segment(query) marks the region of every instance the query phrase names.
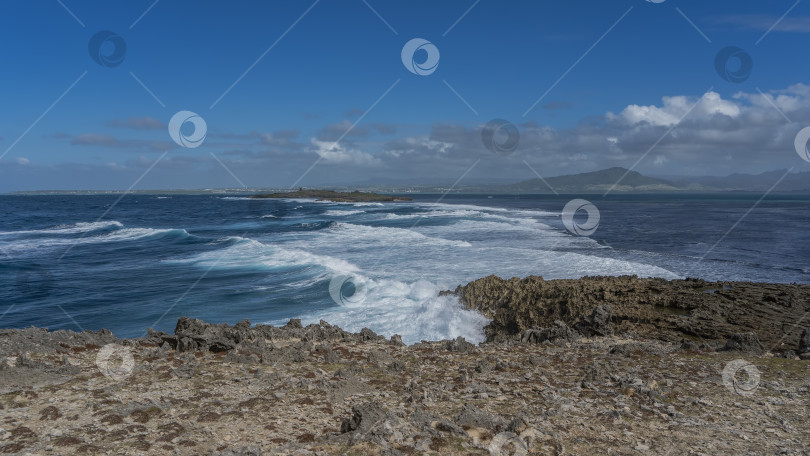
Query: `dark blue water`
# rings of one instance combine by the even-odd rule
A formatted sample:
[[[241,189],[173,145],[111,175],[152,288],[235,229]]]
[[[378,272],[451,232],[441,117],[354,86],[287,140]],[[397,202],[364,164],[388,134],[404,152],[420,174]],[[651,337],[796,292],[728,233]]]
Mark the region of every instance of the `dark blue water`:
[[[577,236],[565,228],[559,215],[571,196],[448,196],[437,204],[438,195],[416,195],[413,203],[359,204],[294,200],[260,201],[217,195],[128,195],[115,205],[118,195],[70,196],[0,196],[0,327],[46,326],[50,328],[91,329],[108,328],[121,337],[140,336],[149,327],[170,331],[181,314],[230,324],[241,319],[278,324],[292,317],[314,322],[321,318],[354,331],[366,326],[384,334],[401,333],[406,341],[462,336],[481,341],[484,318],[462,309],[452,297],[437,297],[438,292],[490,274],[508,277],[535,274],[550,278],[627,274],[673,278],[689,276],[715,280],[739,280],[810,283],[810,250],[805,233],[810,221],[810,196],[772,194],[751,210],[761,195],[718,195],[651,195],[585,196],[599,209],[599,225],[591,236]],[[584,224],[585,212],[578,212],[574,220]]]

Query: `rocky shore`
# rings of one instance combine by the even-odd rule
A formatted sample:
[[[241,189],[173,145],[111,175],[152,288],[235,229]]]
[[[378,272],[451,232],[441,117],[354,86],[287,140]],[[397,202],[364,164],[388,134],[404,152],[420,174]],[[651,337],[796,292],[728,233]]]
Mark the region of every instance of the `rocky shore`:
[[[601,277],[567,281],[545,281],[539,277],[505,280],[490,276],[454,290],[462,302],[493,319],[486,331],[488,341],[476,347],[462,339],[404,345],[399,337],[385,338],[368,329],[352,334],[326,322],[305,326],[295,319],[281,327],[251,324],[246,320],[232,326],[180,317],[173,334],[149,330],[147,337],[121,340],[106,330],[95,332],[49,331],[38,328],[0,330],[0,454],[359,455],[463,454],[494,455],[611,455],[810,454],[810,332],[808,286]]]

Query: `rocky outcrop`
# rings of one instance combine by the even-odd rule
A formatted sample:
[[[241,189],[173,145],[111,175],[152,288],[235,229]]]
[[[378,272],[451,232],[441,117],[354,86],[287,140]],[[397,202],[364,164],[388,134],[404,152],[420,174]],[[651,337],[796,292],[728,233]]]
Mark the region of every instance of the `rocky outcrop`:
[[[649,338],[677,342],[687,339],[722,344],[736,333],[755,332],[765,347],[784,350],[798,345],[801,332],[795,325],[810,309],[810,285],[739,282],[708,282],[696,279],[672,280],[654,278],[642,279],[635,276],[607,277],[585,277],[580,279],[548,280],[535,276],[505,280],[495,276],[489,276],[459,287],[453,292],[467,308],[475,309],[493,321],[484,329],[489,342],[508,340],[524,331],[535,328],[552,328],[558,319],[586,336],[608,335],[613,331],[630,332]]]
[[[736,334],[729,338],[724,346],[717,351],[728,351],[746,354],[760,355],[764,353],[765,348],[761,343],[757,335],[751,332]]]

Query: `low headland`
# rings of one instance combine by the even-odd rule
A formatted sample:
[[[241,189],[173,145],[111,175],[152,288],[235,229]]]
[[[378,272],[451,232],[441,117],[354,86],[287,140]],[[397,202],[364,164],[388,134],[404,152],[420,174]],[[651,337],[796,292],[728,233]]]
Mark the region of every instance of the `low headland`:
[[[396,202],[411,201],[412,199],[407,197],[377,194],[378,193],[356,191],[350,192],[340,192],[328,190],[300,189],[296,191],[271,193],[259,194],[250,196],[250,198],[298,198],[315,199],[319,201],[344,202]]]
[[[323,321],[305,326],[297,319],[278,327],[241,321],[233,326],[180,317],[173,334],[149,330],[145,338],[119,339],[107,330],[80,332],[34,328],[0,330],[0,454],[361,455],[569,455],[592,454],[641,455],[763,454],[806,455],[810,450],[810,285],[646,279],[633,276],[551,280],[534,277],[505,279],[489,276],[446,292],[491,319],[484,344],[474,345],[461,338],[404,345],[399,336],[383,337],[366,328],[354,334]]]

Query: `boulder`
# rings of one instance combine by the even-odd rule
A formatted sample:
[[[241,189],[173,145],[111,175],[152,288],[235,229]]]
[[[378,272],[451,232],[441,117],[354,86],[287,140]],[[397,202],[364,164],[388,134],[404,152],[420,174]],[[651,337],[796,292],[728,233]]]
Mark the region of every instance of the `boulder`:
[[[352,417],[344,420],[341,425],[340,433],[346,433],[358,431],[363,432],[369,431],[377,423],[385,417],[386,413],[380,404],[376,401],[371,401],[363,404],[352,406]]]
[[[478,427],[490,430],[490,431],[499,432],[507,426],[507,422],[502,418],[479,409],[471,404],[465,404],[459,413],[454,419],[455,424],[462,427],[473,428]]]
[[[750,332],[735,334],[728,339],[725,345],[717,351],[727,351],[759,355],[763,354],[765,350],[756,333]]]
[[[554,322],[554,326],[547,328],[536,328],[525,330],[519,334],[519,339],[521,343],[540,343],[548,341],[554,342],[552,341],[562,340],[571,341],[576,339],[577,334],[563,322],[558,320]]]
[[[612,334],[612,327],[610,323],[610,319],[612,314],[612,308],[608,305],[600,305],[595,307],[592,313],[575,324],[573,328],[585,337],[602,336],[606,336]]]

